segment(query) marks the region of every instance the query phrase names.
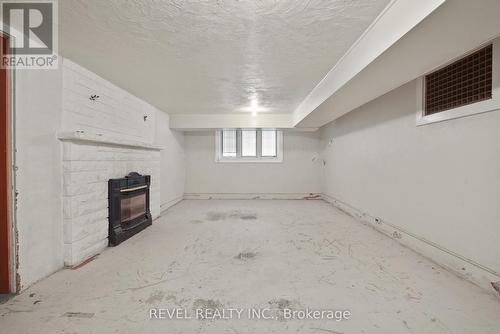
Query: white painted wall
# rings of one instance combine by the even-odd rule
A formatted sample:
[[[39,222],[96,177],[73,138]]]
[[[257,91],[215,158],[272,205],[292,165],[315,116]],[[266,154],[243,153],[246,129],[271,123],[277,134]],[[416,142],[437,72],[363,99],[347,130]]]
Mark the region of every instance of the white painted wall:
[[[327,125],[321,130],[323,146],[322,156],[326,163],[323,169],[324,177],[323,192],[373,217],[377,217],[399,228],[495,271],[500,273],[500,206],[498,202],[500,195],[500,111],[493,112],[416,127],[416,82],[413,81],[365,105]]]
[[[257,113],[257,115],[253,115],[248,112],[246,113],[222,114],[176,114],[170,115],[170,124],[171,128],[181,130],[208,130],[224,128],[279,128],[288,129],[293,128],[293,119],[291,113],[283,114]]]
[[[284,154],[282,163],[215,163],[215,131],[204,131],[200,132],[185,132],[186,165],[186,182],[185,193],[190,194],[298,194],[318,193],[320,189],[320,160],[312,161],[314,156],[318,153],[320,141],[319,132],[306,132],[284,131]]]
[[[18,193],[17,212],[17,223],[19,247],[19,272],[21,288],[25,288],[40,279],[50,274],[63,266],[63,237],[61,191],[62,186],[61,153],[60,144],[56,135],[61,123],[62,74],[60,70],[21,70],[16,72],[15,99],[15,132],[17,169],[16,176],[16,185]]]
[[[172,130],[169,127],[169,115],[159,110],[156,114],[156,145],[163,147],[161,152],[160,163],[161,168],[160,173],[161,184],[160,187],[160,211],[166,210],[169,207],[182,199],[184,191],[185,181],[185,167],[184,138],[183,132]]]
[[[62,63],[63,69],[63,123],[62,127],[64,131],[83,131],[90,134],[101,136],[108,139],[115,139],[129,143],[153,143],[155,139],[155,124],[156,108],[90,71],[67,59],[63,59]],[[100,96],[93,101],[89,98],[93,95]]]

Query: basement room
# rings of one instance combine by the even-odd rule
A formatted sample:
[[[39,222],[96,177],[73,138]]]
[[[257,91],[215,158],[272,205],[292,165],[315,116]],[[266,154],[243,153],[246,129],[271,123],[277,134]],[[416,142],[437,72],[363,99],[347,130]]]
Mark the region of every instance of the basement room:
[[[429,334],[500,334],[500,0],[1,0],[0,9],[0,334],[178,334],[182,333]]]

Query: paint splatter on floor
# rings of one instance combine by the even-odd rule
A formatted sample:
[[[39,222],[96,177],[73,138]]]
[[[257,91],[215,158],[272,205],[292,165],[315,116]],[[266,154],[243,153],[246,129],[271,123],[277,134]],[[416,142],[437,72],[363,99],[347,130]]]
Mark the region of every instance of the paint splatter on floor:
[[[90,318],[94,317],[95,313],[77,312],[67,312],[63,314],[64,317],[73,318]]]
[[[251,252],[241,252],[234,258],[241,260],[253,259],[253,258],[257,256],[257,253]]]

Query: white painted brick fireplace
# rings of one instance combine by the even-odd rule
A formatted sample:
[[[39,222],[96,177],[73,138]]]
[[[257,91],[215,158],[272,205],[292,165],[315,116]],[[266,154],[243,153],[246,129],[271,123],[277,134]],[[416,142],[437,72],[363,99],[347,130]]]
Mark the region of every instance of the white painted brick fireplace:
[[[120,178],[135,170],[144,175],[151,175],[150,201],[150,207],[153,219],[157,218],[160,213],[160,182],[160,151],[153,147],[134,147],[121,144],[91,141],[86,138],[72,137],[68,134],[63,134],[59,136],[63,143],[63,207],[64,229],[64,258],[66,266],[74,266],[102,251],[108,245],[108,180],[112,178]]]
[[[145,175],[151,175],[150,208],[153,220],[160,215],[160,147],[154,146],[154,121],[156,109],[145,102],[70,61],[65,58],[63,66],[63,129],[58,136],[62,142],[64,245],[64,261],[66,266],[74,266],[99,253],[108,246],[108,180],[112,178],[122,178],[132,171]],[[99,96],[94,99],[89,98],[93,95]]]

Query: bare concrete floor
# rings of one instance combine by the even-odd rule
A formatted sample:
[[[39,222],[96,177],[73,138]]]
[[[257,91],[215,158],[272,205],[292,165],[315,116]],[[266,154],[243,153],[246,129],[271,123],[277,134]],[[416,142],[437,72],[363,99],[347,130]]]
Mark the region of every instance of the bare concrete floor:
[[[214,201],[184,201],[172,208],[151,227],[118,247],[106,249],[98,258],[77,270],[63,270],[42,281],[0,307],[0,333],[240,333],[479,333],[500,333],[500,299],[457,277],[392,240],[359,223],[322,201]],[[278,309],[276,320],[249,319],[243,314],[242,319],[220,320],[150,320],[150,308],[185,308],[191,313],[196,309],[210,309],[249,308],[272,309],[288,308],[296,310],[313,309],[349,310],[352,314],[349,320],[285,320]]]

